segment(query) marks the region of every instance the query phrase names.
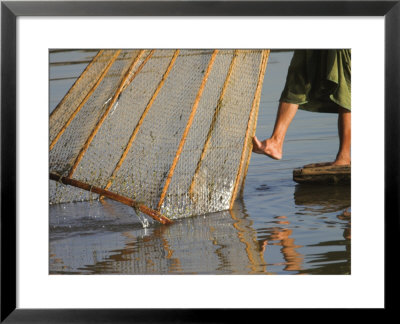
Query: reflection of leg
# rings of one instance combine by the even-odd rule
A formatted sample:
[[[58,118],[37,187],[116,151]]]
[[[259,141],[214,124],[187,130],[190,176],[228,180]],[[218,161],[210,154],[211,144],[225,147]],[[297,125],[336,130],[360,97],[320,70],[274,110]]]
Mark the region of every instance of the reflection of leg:
[[[270,138],[263,141],[259,141],[255,136],[253,139],[253,152],[266,155],[274,159],[278,160],[282,158],[282,154],[284,139],[289,126],[295,115],[298,109],[298,105],[284,102],[281,102],[279,106],[277,114],[274,128],[273,133]]]
[[[333,165],[347,165],[351,164],[351,152],[350,154],[351,146],[351,112],[343,108],[339,108],[338,124],[339,142],[340,140],[339,150],[336,159],[333,163]]]
[[[288,230],[287,237],[281,240],[282,248],[282,253],[286,262],[286,266],[284,270],[291,271],[295,271],[302,270],[303,255],[296,251],[297,248],[301,248],[303,246],[295,245],[294,238],[292,238],[288,237],[292,234],[292,230]]]
[[[294,238],[289,237],[293,234],[292,229],[284,228],[275,228],[272,233],[271,240],[280,241],[279,243],[275,243],[274,245],[278,245],[282,246],[281,252],[285,261],[286,266],[284,270],[291,271],[298,270],[302,270],[302,264],[304,257],[301,253],[297,252],[297,248],[303,247],[295,244]]]

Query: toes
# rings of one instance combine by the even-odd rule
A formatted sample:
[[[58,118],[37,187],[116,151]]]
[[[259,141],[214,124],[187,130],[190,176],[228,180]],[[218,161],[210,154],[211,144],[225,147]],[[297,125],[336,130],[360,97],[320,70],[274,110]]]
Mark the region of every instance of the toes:
[[[260,141],[254,136],[252,140],[253,144],[253,149],[252,147],[253,152],[259,152],[260,150]]]

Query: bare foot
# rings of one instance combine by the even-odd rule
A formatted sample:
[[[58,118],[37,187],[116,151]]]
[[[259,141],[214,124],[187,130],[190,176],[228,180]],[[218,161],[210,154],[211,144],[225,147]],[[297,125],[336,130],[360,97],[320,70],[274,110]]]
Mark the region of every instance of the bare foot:
[[[335,166],[340,166],[351,165],[351,159],[349,155],[346,155],[338,154],[335,161],[330,165]]]
[[[331,163],[333,164],[330,165],[335,166],[349,166],[351,165],[351,161],[350,160],[346,160],[338,159]]]
[[[303,166],[303,168],[314,168],[318,167],[337,166],[346,166],[351,165],[351,164],[350,160],[344,159],[336,159],[335,161],[331,162],[324,162],[308,164]]]
[[[333,162],[320,162],[318,163],[314,163],[308,164],[303,166],[303,168],[313,168],[320,167],[331,166]]]
[[[281,146],[276,143],[272,140],[271,139],[267,139],[263,141],[259,141],[255,135],[253,138],[253,152],[256,153],[260,154],[264,154],[268,156],[273,159],[280,160],[282,157],[282,150]]]

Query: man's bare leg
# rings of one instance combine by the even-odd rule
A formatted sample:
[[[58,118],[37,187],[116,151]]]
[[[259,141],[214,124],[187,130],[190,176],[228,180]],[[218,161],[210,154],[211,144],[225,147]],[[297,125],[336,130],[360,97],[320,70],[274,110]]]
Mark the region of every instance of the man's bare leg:
[[[351,112],[348,110],[343,108],[339,108],[338,124],[339,142],[340,140],[339,150],[337,154],[336,158],[332,165],[351,165]]]
[[[283,145],[285,136],[289,126],[294,117],[297,112],[298,108],[297,104],[288,103],[284,102],[280,102],[277,114],[274,128],[273,133],[270,138],[263,141],[259,141],[256,136],[253,139],[253,152],[266,155],[274,159],[279,160],[282,158]]]

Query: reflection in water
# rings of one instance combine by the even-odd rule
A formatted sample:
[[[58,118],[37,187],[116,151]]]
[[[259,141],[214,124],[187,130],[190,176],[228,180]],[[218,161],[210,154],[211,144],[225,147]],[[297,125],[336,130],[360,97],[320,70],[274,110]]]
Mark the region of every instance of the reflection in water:
[[[63,214],[58,210],[50,213],[51,217],[57,215],[51,222],[50,255],[50,265],[51,273],[88,273],[153,274],[170,273],[193,274],[221,274],[266,273],[266,268],[262,250],[257,240],[257,235],[241,203],[236,204],[233,210],[180,220],[169,226],[163,226],[153,223],[150,228],[141,228],[132,210],[127,213],[126,207],[114,202],[105,200],[101,202],[64,204]],[[91,211],[92,223],[87,216],[77,214],[79,210]],[[100,224],[107,224],[107,232],[99,232]],[[50,206],[59,209],[61,205]],[[133,228],[124,230],[123,226]],[[76,205],[72,209],[69,205]]]
[[[169,226],[163,226],[152,222],[149,228],[144,228],[131,208],[109,200],[56,205],[50,207],[50,273],[55,274],[67,273],[94,274],[272,274],[280,273],[270,269],[282,268],[283,273],[312,274],[324,274],[339,273],[336,268],[340,267],[342,273],[350,273],[350,213],[343,209],[343,200],[336,200],[334,192],[339,192],[337,187],[313,198],[300,195],[301,199],[295,199],[297,205],[307,209],[311,206],[323,206],[319,199],[324,198],[324,209],[341,211],[336,218],[347,222],[343,235],[346,241],[320,241],[316,244],[303,245],[295,242],[296,227],[288,216],[275,216],[262,228],[254,230],[253,221],[247,214],[243,201],[238,201],[233,210],[180,220]],[[306,248],[317,251],[322,248],[324,252],[310,253],[305,257],[301,250]],[[275,260],[275,248],[279,249],[280,261]],[[303,189],[297,188],[302,195],[307,190],[313,191],[317,188]],[[344,249],[338,252],[337,245],[344,245]],[[328,247],[335,247],[332,251]]]
[[[276,227],[272,229],[270,236],[270,240],[273,245],[282,246],[281,251],[285,260],[285,266],[284,270],[290,271],[297,270],[301,270],[301,266],[303,257],[300,253],[296,251],[296,248],[300,248],[303,246],[294,244],[294,238],[289,237],[293,234],[293,230],[286,228],[282,228]],[[286,220],[288,218],[285,216],[277,216],[276,219],[278,219],[275,224],[281,224],[288,225],[291,223]],[[280,219],[285,219],[285,222],[280,220]]]
[[[300,271],[300,273],[319,274],[333,274],[337,273],[350,274],[351,264],[351,251],[350,247],[351,239],[351,185],[335,185],[331,186],[317,185],[310,185],[302,184],[296,186],[294,196],[296,205],[301,206],[309,212],[320,214],[335,212],[341,212],[335,217],[345,222],[343,233],[344,240],[330,241],[322,241],[312,245],[312,247],[322,248],[325,252],[319,253],[313,255],[313,263],[319,263],[320,267],[308,269],[307,271]],[[343,250],[328,251],[330,246],[334,247],[340,245],[345,246]],[[332,263],[332,260],[341,260],[341,261]]]
[[[237,231],[237,235],[240,241],[244,244],[247,257],[248,257],[249,269],[249,273],[267,273],[265,260],[264,259],[264,250],[261,246],[257,239],[257,233],[251,226],[253,222],[244,211],[243,201],[238,200],[234,207],[230,212],[232,218],[235,222],[233,225]]]
[[[294,198],[296,205],[304,206],[304,210],[322,213],[326,213],[340,211],[351,206],[351,189],[350,185],[330,185],[308,184],[299,184],[295,186]]]

